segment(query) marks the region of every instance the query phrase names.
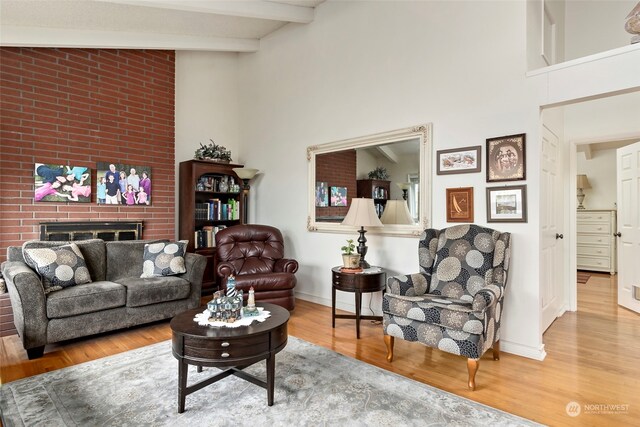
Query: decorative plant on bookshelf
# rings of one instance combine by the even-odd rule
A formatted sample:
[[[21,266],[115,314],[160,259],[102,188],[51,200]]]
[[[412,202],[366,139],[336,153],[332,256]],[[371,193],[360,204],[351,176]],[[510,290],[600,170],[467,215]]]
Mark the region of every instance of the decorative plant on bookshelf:
[[[379,166],[373,170],[368,173],[368,178],[371,179],[384,180],[388,180],[389,176],[388,172],[387,172],[386,168]]]
[[[354,269],[359,268],[360,258],[360,254],[355,253],[356,249],[353,239],[347,239],[347,245],[341,247],[342,252],[343,264],[344,268]]]
[[[220,163],[229,163],[231,160],[231,154],[230,150],[227,150],[225,146],[218,145],[210,138],[211,143],[206,146],[200,143],[200,147],[195,152],[194,158],[200,160],[205,160],[212,161]]]

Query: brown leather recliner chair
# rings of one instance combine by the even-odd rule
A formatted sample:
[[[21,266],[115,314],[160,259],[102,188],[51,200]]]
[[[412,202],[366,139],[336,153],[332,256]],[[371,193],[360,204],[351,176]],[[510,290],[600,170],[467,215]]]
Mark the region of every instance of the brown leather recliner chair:
[[[274,227],[263,225],[250,224],[229,227],[218,232],[215,237],[217,249],[217,265],[216,272],[222,279],[222,289],[226,288],[227,277],[233,274],[236,279],[236,288],[243,291],[246,301],[250,287],[254,288],[255,300],[277,304],[291,311],[295,308],[294,289],[297,280],[294,274],[298,268],[298,264],[296,260],[284,258],[284,250],[283,237],[280,231]]]

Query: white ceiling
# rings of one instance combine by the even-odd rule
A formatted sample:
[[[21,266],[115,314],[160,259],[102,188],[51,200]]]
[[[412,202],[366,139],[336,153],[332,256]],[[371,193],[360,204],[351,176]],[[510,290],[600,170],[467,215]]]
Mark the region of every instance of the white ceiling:
[[[314,8],[325,0],[80,0],[0,0],[0,43],[4,46],[123,48],[139,48],[249,52],[258,50],[260,39],[289,23],[308,24],[314,20]]]

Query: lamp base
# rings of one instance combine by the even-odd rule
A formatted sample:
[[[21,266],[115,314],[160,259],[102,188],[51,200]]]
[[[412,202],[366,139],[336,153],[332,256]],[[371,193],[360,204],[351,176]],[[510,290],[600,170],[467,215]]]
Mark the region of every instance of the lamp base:
[[[584,202],[585,195],[582,190],[583,189],[578,189],[577,198],[579,205],[578,203],[577,209],[582,210],[586,209],[585,208],[583,205],[583,200]]]
[[[365,235],[366,231],[362,225],[358,231],[360,235],[358,240],[359,244],[357,248],[357,252],[361,255],[360,262],[360,267],[365,268],[370,268],[370,264],[365,260],[365,256],[369,248],[366,245],[366,239]]]

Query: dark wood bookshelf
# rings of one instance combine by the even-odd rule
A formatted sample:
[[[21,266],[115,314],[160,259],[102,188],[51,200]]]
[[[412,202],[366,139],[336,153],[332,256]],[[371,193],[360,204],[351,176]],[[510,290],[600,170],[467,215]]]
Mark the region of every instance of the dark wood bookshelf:
[[[219,283],[215,274],[216,260],[216,250],[215,246],[196,248],[195,233],[201,230],[206,226],[221,227],[227,227],[243,223],[245,205],[244,207],[242,200],[242,181],[232,169],[242,167],[244,165],[228,163],[228,164],[197,160],[190,160],[179,163],[179,239],[189,241],[186,251],[201,254],[207,258],[207,264],[203,280],[202,295],[208,295],[218,290]],[[238,219],[196,219],[196,203],[206,203],[214,198],[219,200],[223,203],[227,203],[232,199],[239,204],[239,212]],[[202,176],[233,178],[235,184],[239,185],[240,191],[232,191],[226,192],[207,190],[197,190],[197,184]]]
[[[379,217],[381,216],[383,212],[390,194],[390,181],[388,180],[364,179],[366,180],[357,180],[357,198],[369,198],[373,199],[375,207]]]

